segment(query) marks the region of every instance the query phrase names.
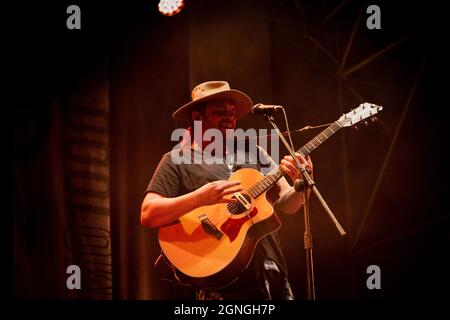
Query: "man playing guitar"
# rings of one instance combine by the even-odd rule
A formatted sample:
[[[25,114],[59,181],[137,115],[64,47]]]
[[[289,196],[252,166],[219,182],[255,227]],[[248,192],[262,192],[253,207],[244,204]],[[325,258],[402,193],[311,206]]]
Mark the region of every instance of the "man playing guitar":
[[[153,228],[160,228],[160,237],[161,243],[175,244],[187,241],[171,234],[172,230],[181,230],[192,237],[191,247],[203,241],[227,242],[246,237],[243,230],[251,230],[252,226],[245,227],[236,222],[257,214],[256,201],[252,212],[241,213],[240,218],[232,221],[237,224],[227,229],[222,222],[215,224],[213,218],[202,214],[196,214],[198,226],[190,233],[186,217],[188,213],[200,208],[208,208],[217,204],[228,210],[238,203],[237,197],[245,191],[244,182],[237,179],[229,179],[236,167],[236,162],[230,163],[174,163],[173,152],[168,152],[162,158],[147,188],[145,197],[142,203],[141,220],[142,225]],[[286,264],[281,249],[276,229],[265,234],[257,236],[249,247],[248,261],[244,259],[244,267],[235,276],[225,277],[231,281],[219,286],[208,286],[199,280],[195,286],[197,299],[294,299],[288,280]],[[250,98],[242,92],[231,89],[226,81],[209,81],[198,85],[192,92],[192,101],[177,110],[172,116],[176,120],[188,121],[191,125],[189,144],[181,147],[182,151],[194,157],[197,152],[205,159],[203,152],[211,141],[198,141],[197,137],[204,137],[203,133],[208,129],[219,129],[225,140],[227,130],[236,129],[236,121],[250,111],[253,104]],[[290,214],[298,212],[303,202],[303,195],[293,189],[283,176],[267,192],[267,198],[275,211]],[[301,177],[290,155],[282,159],[279,167],[282,173],[293,181]],[[182,255],[181,251],[175,251],[175,268],[184,261],[192,263],[194,256],[199,259],[204,259],[203,254]],[[260,161],[246,163],[238,163],[239,168],[250,168],[261,171]],[[313,166],[310,158],[297,154],[299,161],[311,172]],[[276,165],[265,150],[259,148],[259,157],[265,157],[267,162],[271,164],[271,169],[277,169]],[[193,121],[201,121],[203,131],[201,135],[192,134]],[[200,270],[201,265],[207,266],[208,260],[199,260],[194,270]],[[225,276],[230,273],[231,261],[222,272]],[[186,280],[196,278],[187,274]],[[229,154],[230,150],[224,150],[223,154]],[[202,233],[196,239],[195,232]],[[226,257],[226,252],[217,257]],[[254,199],[247,198],[250,203]]]

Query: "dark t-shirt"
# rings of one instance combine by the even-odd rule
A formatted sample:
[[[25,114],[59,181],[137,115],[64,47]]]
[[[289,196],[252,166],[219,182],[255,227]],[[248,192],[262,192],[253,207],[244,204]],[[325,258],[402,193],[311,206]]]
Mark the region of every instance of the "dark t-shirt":
[[[245,158],[245,163],[240,162],[231,166],[225,163],[221,164],[193,164],[179,163],[177,164],[172,161],[171,153],[176,151],[169,152],[164,154],[147,188],[146,192],[153,192],[169,198],[180,196],[193,191],[199,188],[207,183],[219,180],[227,180],[232,172],[242,168],[253,168],[260,171],[264,166],[268,172],[275,167],[275,163],[265,151],[259,152],[259,158],[256,159],[248,154],[239,154]],[[260,261],[265,258],[275,261],[282,271],[286,272],[286,266],[284,258],[281,251],[278,234],[275,232],[268,235],[259,241],[249,268],[253,268],[254,261]],[[196,155],[201,155],[201,151],[189,148],[184,150],[183,155],[190,154],[191,160]],[[273,186],[268,192],[268,198],[277,198],[279,189]],[[262,156],[267,158],[261,161]],[[237,159],[237,154],[234,158]]]

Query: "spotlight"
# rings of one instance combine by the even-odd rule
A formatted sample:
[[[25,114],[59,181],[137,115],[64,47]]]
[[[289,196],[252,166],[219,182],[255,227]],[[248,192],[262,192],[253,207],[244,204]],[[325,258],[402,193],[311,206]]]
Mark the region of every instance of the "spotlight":
[[[164,15],[167,16],[171,16],[176,14],[181,11],[181,10],[184,5],[184,0],[160,0],[158,7],[160,12]]]

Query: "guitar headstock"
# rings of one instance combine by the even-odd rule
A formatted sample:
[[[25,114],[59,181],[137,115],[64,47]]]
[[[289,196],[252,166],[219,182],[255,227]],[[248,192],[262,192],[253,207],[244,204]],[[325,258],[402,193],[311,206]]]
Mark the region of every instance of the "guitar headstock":
[[[347,127],[352,126],[359,122],[371,117],[375,115],[383,109],[384,107],[369,103],[362,103],[356,108],[346,114],[342,115],[337,121],[342,127]]]

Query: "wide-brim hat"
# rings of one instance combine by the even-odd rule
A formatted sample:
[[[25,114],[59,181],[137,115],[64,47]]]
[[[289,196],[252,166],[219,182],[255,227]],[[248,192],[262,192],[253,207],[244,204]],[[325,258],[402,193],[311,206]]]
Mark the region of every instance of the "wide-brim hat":
[[[179,108],[172,114],[172,118],[176,120],[190,121],[190,113],[194,107],[201,103],[213,100],[226,99],[232,101],[236,108],[236,117],[239,119],[250,111],[253,104],[252,100],[247,95],[240,91],[231,89],[227,81],[209,81],[197,85],[192,91],[192,101]]]

